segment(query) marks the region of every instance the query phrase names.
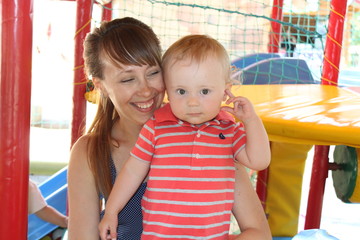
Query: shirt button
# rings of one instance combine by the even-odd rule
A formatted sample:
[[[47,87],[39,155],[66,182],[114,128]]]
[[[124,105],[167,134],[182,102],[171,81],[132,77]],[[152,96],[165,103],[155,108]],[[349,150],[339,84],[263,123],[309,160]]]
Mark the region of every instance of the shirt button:
[[[196,154],[196,159],[199,159],[200,155],[198,154]]]
[[[196,136],[199,137],[201,136],[200,132],[198,132]]]

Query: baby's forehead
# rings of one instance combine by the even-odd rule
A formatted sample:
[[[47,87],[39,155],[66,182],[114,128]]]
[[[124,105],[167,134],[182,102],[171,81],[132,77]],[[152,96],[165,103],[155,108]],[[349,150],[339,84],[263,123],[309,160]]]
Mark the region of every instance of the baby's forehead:
[[[184,71],[187,71],[187,67],[189,67],[190,71],[197,71],[193,69],[200,69],[198,70],[204,72],[208,71],[211,75],[211,72],[215,74],[216,75],[220,74],[221,76],[219,79],[220,82],[222,80],[227,83],[230,81],[229,73],[229,69],[225,68],[224,64],[223,64],[215,59],[208,59],[200,60],[192,59],[189,57],[185,58],[181,58],[175,59],[175,58],[170,61],[167,62],[162,68],[163,68],[164,76],[172,75],[180,73]]]
[[[199,62],[195,60],[194,60],[190,57],[176,57],[174,56],[168,60],[166,64],[164,64],[163,68],[166,69],[170,69],[174,67],[175,66],[180,66],[178,65],[187,66],[191,66],[193,64],[199,64]]]
[[[217,69],[220,71],[226,71],[226,69],[224,69],[224,66],[221,61],[217,60],[218,59],[207,57],[209,58],[204,58],[198,59],[191,56],[182,56],[180,57],[174,57],[170,59],[162,66],[164,71],[169,71],[175,69],[173,68],[182,67],[192,67],[197,66],[203,68],[207,68],[211,67],[213,69]]]

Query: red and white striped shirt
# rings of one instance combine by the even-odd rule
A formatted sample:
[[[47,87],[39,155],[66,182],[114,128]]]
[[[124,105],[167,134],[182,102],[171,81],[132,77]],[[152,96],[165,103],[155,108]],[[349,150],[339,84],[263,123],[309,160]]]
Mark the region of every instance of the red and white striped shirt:
[[[234,200],[234,186],[235,178],[234,157],[245,147],[246,137],[243,125],[235,122],[231,115],[223,111],[213,120],[197,126],[177,119],[171,111],[169,103],[155,112],[153,117],[144,125],[137,142],[131,153],[137,159],[151,163],[147,188],[142,201],[143,215],[143,229],[142,239],[227,239],[229,230],[231,211]]]

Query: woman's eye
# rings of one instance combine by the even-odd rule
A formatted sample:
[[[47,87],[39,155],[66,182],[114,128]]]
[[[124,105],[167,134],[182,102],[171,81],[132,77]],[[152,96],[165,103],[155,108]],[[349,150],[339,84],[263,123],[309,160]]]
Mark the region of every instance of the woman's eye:
[[[161,71],[158,70],[150,72],[149,76],[151,77],[156,75],[160,73],[160,72]]]
[[[130,82],[134,80],[134,78],[131,78],[127,79],[121,80],[122,83],[125,83]]]
[[[183,89],[178,89],[177,92],[178,94],[183,95],[187,92]]]
[[[210,93],[210,90],[208,89],[202,89],[201,92],[201,94],[206,95]]]

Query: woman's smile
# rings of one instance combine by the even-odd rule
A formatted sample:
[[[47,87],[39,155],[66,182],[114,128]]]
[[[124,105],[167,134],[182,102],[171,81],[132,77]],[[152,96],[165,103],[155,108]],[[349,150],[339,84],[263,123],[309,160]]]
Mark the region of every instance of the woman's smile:
[[[154,99],[150,99],[150,100],[142,102],[136,102],[130,103],[134,106],[140,111],[144,112],[148,112],[153,110],[155,106],[155,101]]]

